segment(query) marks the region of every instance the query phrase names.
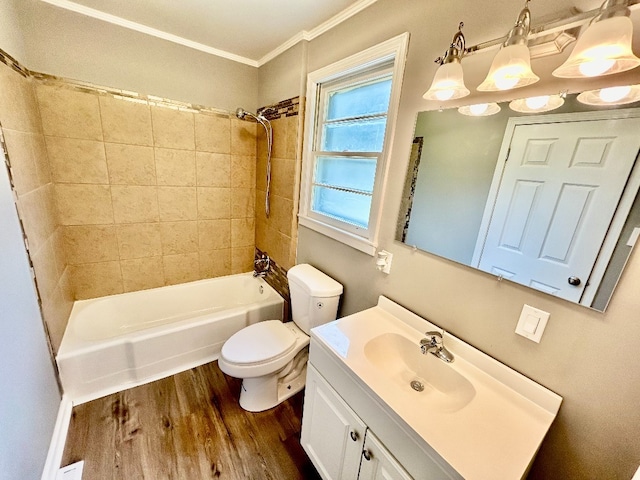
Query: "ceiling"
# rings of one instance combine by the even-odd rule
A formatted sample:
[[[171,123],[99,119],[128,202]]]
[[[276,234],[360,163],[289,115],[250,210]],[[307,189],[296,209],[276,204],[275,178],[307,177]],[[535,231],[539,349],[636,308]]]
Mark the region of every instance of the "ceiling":
[[[300,40],[305,39],[309,40],[347,19],[372,4],[375,0],[167,0],[40,0],[52,5],[135,30],[253,66],[260,66]]]

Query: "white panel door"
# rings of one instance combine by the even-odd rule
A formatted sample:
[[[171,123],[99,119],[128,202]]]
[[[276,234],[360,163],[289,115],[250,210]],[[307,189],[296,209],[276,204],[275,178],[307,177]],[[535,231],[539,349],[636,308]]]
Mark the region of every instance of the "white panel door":
[[[351,408],[346,404],[313,367],[308,365],[301,437],[301,444],[309,456],[322,478],[326,480],[356,480],[358,476],[361,454],[363,448],[366,428],[364,424]]]
[[[359,480],[411,480],[412,478],[402,467],[375,436],[370,430],[367,430],[360,470]]]
[[[515,127],[499,191],[479,264],[481,269],[568,300],[579,302],[640,148],[640,118],[546,124],[520,125]]]

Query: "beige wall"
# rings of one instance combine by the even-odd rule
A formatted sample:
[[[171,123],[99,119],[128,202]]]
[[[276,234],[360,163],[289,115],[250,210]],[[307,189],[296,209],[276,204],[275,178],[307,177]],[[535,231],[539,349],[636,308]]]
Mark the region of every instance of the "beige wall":
[[[18,11],[16,3],[16,0],[5,0],[0,3],[0,45],[4,51],[8,53],[15,58],[20,59],[24,58],[25,52],[24,44],[22,32],[19,27]]]
[[[17,197],[18,209],[27,238],[30,256],[37,280],[37,287],[52,349],[56,351],[60,343],[71,307],[71,290],[62,243],[62,230],[59,225],[54,206],[54,188],[51,177],[40,117],[33,82],[0,62],[0,122],[10,163],[13,182]]]
[[[168,285],[252,270],[255,225],[254,217],[256,129],[254,124],[214,113],[185,111],[76,90],[66,84],[38,86],[37,93],[51,169],[55,195],[75,299],[82,299]]]
[[[431,60],[443,52],[460,20],[464,20],[468,43],[478,43],[504,34],[515,18],[518,7],[509,2],[484,2],[481,8],[474,8],[476,2],[400,2],[392,0],[381,0],[309,44],[309,72],[406,31],[411,32],[411,37],[395,140],[392,147],[387,200],[384,206],[380,246],[395,254],[390,276],[376,273],[373,258],[305,228],[299,230],[298,261],[312,263],[344,283],[345,289],[341,314],[348,314],[372,306],[380,293],[384,294],[563,396],[564,400],[560,413],[541,449],[529,478],[561,478],[582,479],[605,478],[630,479],[640,462],[640,440],[636,432],[640,417],[637,401],[640,396],[640,367],[637,353],[640,349],[640,301],[637,293],[640,282],[640,253],[634,251],[606,314],[598,313],[507,282],[497,282],[494,277],[412,249],[394,241],[396,222],[417,112],[433,107],[420,98],[430,83],[436,68]],[[535,344],[513,333],[520,311],[526,303],[550,312],[551,317],[541,343]],[[479,54],[462,63],[479,67],[474,71],[464,67],[468,86],[475,87],[487,71],[492,55]],[[557,2],[542,0],[531,5],[532,14],[540,16],[556,12],[573,5],[587,9],[596,6],[585,2]],[[551,93],[563,82],[554,84],[545,79],[531,91]],[[616,78],[616,82],[640,83],[640,70]],[[543,76],[553,68],[548,62],[534,61],[534,68]],[[583,82],[580,87],[587,88],[595,83]],[[563,58],[555,57],[551,61],[558,64]]]
[[[19,59],[31,70],[66,78],[197,104],[217,107],[229,111],[241,106],[249,110],[254,110],[258,107],[257,98],[258,69],[253,67],[218,57],[65,10],[45,3],[39,0],[20,0],[19,13],[26,46],[27,56]]]
[[[275,104],[285,99],[301,96],[304,96],[306,87],[307,41],[301,41],[272,60],[260,67],[258,71],[258,105],[262,106]]]

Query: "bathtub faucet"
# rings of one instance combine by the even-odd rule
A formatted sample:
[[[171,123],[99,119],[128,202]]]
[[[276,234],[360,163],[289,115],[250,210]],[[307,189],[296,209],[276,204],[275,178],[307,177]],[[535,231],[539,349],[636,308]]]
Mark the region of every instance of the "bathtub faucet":
[[[271,267],[270,262],[270,258],[266,253],[262,253],[260,257],[254,260],[254,269],[253,276],[258,277],[265,278]]]

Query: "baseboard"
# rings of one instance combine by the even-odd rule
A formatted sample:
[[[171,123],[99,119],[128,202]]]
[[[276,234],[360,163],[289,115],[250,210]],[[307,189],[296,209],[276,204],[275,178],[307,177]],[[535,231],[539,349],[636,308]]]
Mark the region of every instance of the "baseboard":
[[[63,454],[71,417],[73,402],[65,395],[63,395],[59,408],[57,417],[43,472],[41,480],[55,480],[59,469]]]

